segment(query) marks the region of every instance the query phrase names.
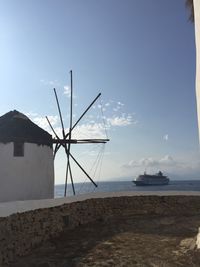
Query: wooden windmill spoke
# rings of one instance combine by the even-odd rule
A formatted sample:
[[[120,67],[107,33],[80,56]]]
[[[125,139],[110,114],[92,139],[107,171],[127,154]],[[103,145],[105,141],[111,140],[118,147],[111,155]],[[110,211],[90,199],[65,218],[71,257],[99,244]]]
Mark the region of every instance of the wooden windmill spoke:
[[[65,139],[65,136],[64,125],[63,123],[61,111],[58,99],[55,87],[54,90],[54,92],[56,100],[59,113],[59,115],[61,123],[63,136],[63,139]]]
[[[68,172],[69,168],[69,160],[67,161],[66,174],[65,187],[64,196],[66,196],[67,188]]]
[[[47,116],[46,117],[47,121],[51,129],[56,137],[58,142],[59,142],[60,138],[59,137],[55,131],[49,120]],[[56,143],[56,145],[54,149],[53,158],[54,160],[55,158],[56,153],[58,150],[58,143]],[[64,146],[63,143],[62,146]]]
[[[76,143],[79,144],[83,144],[98,143],[106,143],[110,140],[108,139],[78,139]]]
[[[69,139],[71,139],[72,124],[72,117],[73,119],[72,115],[73,103],[72,104],[73,100],[73,84],[72,69],[70,72],[71,84],[71,85],[70,89],[71,87],[71,91],[70,106],[70,124],[69,131],[68,135],[65,135],[65,140],[69,134]]]
[[[84,116],[96,101],[101,95],[101,94],[100,92],[97,96],[88,107],[79,118],[73,126],[71,130],[73,130],[79,122]]]
[[[71,157],[74,161],[79,167],[83,172],[89,179],[94,185],[95,187],[99,187],[97,185],[88,174],[78,162],[72,155],[70,152],[70,155]]]
[[[54,149],[53,158],[54,160],[55,158],[55,156],[58,150],[58,146],[59,144],[60,142],[61,144],[60,140],[61,140],[55,131],[47,116],[46,117],[47,121],[50,127],[57,139],[54,140],[57,140],[59,143],[55,143],[57,144],[56,145]],[[62,146],[65,146],[63,143]]]
[[[65,144],[65,149],[68,161],[67,162],[66,180],[65,183],[65,191],[64,196],[66,196],[67,187],[68,173],[68,168],[69,170],[70,176],[73,192],[74,196],[75,194],[75,189],[73,181],[72,173],[71,168],[69,156],[70,154],[71,137],[72,125],[72,114],[73,102],[72,104],[73,98],[73,86],[72,71],[70,71],[71,83],[71,87],[70,85],[71,90],[71,94],[70,109],[70,121],[69,134],[68,132],[69,137],[68,142],[68,147],[66,143]],[[64,135],[63,137],[66,142],[67,135]]]
[[[73,180],[71,168],[70,161],[69,162],[69,170],[71,182],[73,191],[74,196],[75,194],[75,189]],[[66,196],[66,195],[65,194],[65,196]]]
[[[55,144],[59,144],[64,146],[64,144],[83,144],[98,143],[105,143],[109,141],[109,139],[53,139],[53,143]]]
[[[50,122],[47,116],[46,117],[47,121],[51,129],[58,140],[60,140],[59,136],[57,134],[53,128],[53,127]]]
[[[70,119],[69,134],[68,132],[69,138],[68,150],[67,154],[68,160],[68,164],[70,172],[71,181],[74,195],[75,195],[75,191],[73,181],[71,170],[70,162],[69,157],[70,154],[71,140],[72,123],[72,120],[73,116],[72,118],[73,102],[73,84],[72,69],[70,72],[70,80],[71,84],[70,88],[71,92],[69,93],[71,93],[70,102]],[[66,140],[67,136],[66,134],[64,139]]]
[[[65,146],[65,150],[67,157],[67,164],[66,173],[65,188],[64,195],[66,198],[67,189],[68,175],[68,171],[69,171],[71,183],[72,185],[73,193],[75,196],[75,189],[73,179],[71,168],[69,155],[70,151],[69,150],[70,145],[69,143],[68,147],[68,149],[66,144]]]
[[[65,188],[64,195],[66,198],[67,188],[67,183],[68,177],[68,173],[69,171],[72,187],[74,196],[75,194],[75,189],[72,175],[71,166],[69,159],[68,157],[67,164],[66,173],[66,177]]]

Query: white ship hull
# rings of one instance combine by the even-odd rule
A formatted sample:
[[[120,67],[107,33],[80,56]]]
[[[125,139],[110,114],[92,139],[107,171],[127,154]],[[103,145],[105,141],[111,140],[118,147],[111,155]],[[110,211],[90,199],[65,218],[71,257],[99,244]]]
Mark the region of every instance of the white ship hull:
[[[140,175],[133,181],[137,186],[160,185],[165,185],[169,184],[169,178],[167,176],[159,175],[155,174],[157,175],[151,175],[143,174],[145,175]]]

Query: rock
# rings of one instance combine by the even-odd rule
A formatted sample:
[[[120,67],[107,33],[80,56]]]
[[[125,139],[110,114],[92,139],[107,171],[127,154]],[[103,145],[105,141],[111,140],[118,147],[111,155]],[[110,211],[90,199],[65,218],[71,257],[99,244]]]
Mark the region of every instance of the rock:
[[[196,247],[196,242],[195,238],[188,238],[181,240],[180,245],[181,247],[186,249],[187,250],[194,250]]]

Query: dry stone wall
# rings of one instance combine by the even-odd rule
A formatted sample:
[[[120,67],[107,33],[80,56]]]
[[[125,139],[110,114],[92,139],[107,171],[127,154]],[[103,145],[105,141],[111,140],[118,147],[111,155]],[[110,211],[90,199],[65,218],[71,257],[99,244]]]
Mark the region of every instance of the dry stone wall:
[[[195,215],[200,214],[200,196],[181,196],[129,196],[117,197],[97,198],[65,204],[64,205],[48,208],[38,209],[21,213],[17,213],[0,219],[0,266],[3,266],[11,261],[14,261],[16,257],[21,256],[26,254],[46,240],[53,238],[59,235],[67,228],[74,228],[80,225],[103,219],[104,220],[110,216],[114,216],[118,214],[132,214],[139,215],[148,214],[172,216],[185,215]]]

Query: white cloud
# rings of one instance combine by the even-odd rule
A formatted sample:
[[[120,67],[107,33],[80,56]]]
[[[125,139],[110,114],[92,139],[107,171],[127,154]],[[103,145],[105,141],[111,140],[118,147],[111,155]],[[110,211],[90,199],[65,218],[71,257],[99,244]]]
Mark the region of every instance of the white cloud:
[[[73,138],[81,139],[88,138],[106,138],[106,130],[111,129],[118,127],[125,127],[137,123],[137,121],[133,118],[133,114],[128,114],[120,112],[113,114],[111,112],[110,116],[102,116],[99,111],[101,107],[103,111],[109,112],[103,107],[108,107],[114,103],[118,111],[119,106],[125,105],[120,102],[109,101],[105,105],[99,104],[93,105],[93,111],[84,117],[84,119],[74,128],[73,133]],[[45,117],[38,115],[37,113],[29,112],[30,116],[31,116],[33,121],[40,127],[44,129],[54,135]],[[54,116],[50,115],[48,118],[53,126],[55,131],[60,138],[62,138],[62,131],[58,115]],[[70,92],[69,86],[65,85],[64,88],[64,92],[69,98]],[[65,129],[66,133],[68,132],[68,129]],[[75,117],[76,113],[72,116]]]
[[[106,138],[106,133],[105,131],[114,127],[124,127],[132,124],[137,123],[137,122],[133,120],[132,116],[129,114],[128,115],[124,114],[123,115],[122,117],[114,117],[106,118],[104,117],[105,124],[101,121],[101,117],[97,116],[96,120],[95,120],[93,115],[89,115],[85,123],[79,124],[75,127],[72,133],[72,135],[74,139],[96,138]],[[56,133],[57,132],[61,133],[63,131],[61,131],[58,126]]]
[[[144,158],[137,160],[132,160],[126,164],[123,165],[123,167],[127,168],[144,167],[142,168],[150,167],[154,167],[158,168],[165,167],[173,167],[179,165],[181,165],[173,159],[170,155],[165,155],[163,158],[159,159],[155,159],[150,157],[148,158]]]
[[[93,139],[106,138],[105,134],[105,130],[102,124],[98,123],[94,123],[90,124],[91,123],[87,123],[85,124],[78,125],[73,129],[72,134],[72,138],[75,139]],[[53,136],[55,135],[51,132],[51,130],[48,126],[48,122],[46,125],[46,122],[41,120],[39,122],[39,119],[37,124],[39,125],[38,123],[40,123],[40,128],[41,127],[46,130],[50,130],[49,131]],[[59,126],[55,126],[57,127],[53,127],[55,131],[59,138],[62,138],[62,128]],[[65,128],[65,133],[66,135],[69,131],[69,128]]]
[[[111,101],[107,103],[106,102],[105,106],[110,106],[112,103],[112,110],[115,112],[119,111],[124,105],[122,102],[118,101],[119,102],[113,101]]]
[[[64,88],[64,93],[69,99],[71,96],[71,90],[69,86],[67,85],[65,85]],[[77,97],[76,96],[73,92],[73,99]],[[78,104],[74,105],[77,106],[77,105]]]
[[[58,80],[49,80],[41,79],[40,82],[45,85],[53,87],[60,86],[60,82],[59,84]]]
[[[133,119],[131,115],[129,113],[128,115],[122,114],[122,116],[115,116],[110,118],[106,118],[108,126],[126,126],[130,125],[134,123],[136,123],[136,121],[133,121]]]
[[[106,121],[106,127],[108,128],[120,126],[126,126],[137,123],[136,120],[133,120],[133,114],[127,114],[122,112],[123,106],[125,106],[125,104],[119,101],[110,100],[104,104],[99,104],[93,105],[92,109],[98,109],[102,108],[102,110],[104,113],[103,119]]]
[[[26,116],[32,118],[30,117],[35,117],[39,115],[38,113],[30,111],[30,112],[25,113]]]
[[[121,110],[121,108],[125,105],[123,103],[119,102],[114,102],[114,104],[113,111],[116,112],[120,110]]]
[[[58,137],[62,139],[63,137],[62,128],[59,126],[55,127],[54,126],[54,131],[55,131]],[[69,129],[67,127],[65,130],[65,134],[68,133]],[[53,132],[51,130],[51,134],[55,137]]]
[[[105,126],[103,122],[95,122],[95,120],[91,119],[86,123],[81,124],[76,126],[72,132],[73,138],[78,139],[92,138],[96,139],[101,138],[106,138],[105,128],[106,129],[110,129],[114,127],[123,127],[131,124],[134,123],[131,116],[129,114],[128,116],[118,117],[106,118],[106,124]],[[38,125],[40,127],[54,135],[45,117],[37,116],[32,118],[32,121]],[[60,126],[59,125],[59,118],[56,114],[56,116],[48,116],[48,118],[55,131],[60,138],[62,138],[62,130]],[[69,128],[65,128],[65,133],[67,133]]]
[[[64,88],[64,94],[68,97],[72,96],[71,95],[71,91],[69,87],[70,86],[65,85]]]
[[[124,106],[124,104],[120,102],[118,102],[116,103],[120,106]]]
[[[27,116],[36,124],[40,127],[49,132],[52,130],[50,128],[48,122],[45,116],[42,116],[35,112],[30,111],[30,112],[25,113],[26,115]],[[52,126],[56,126],[57,125],[59,121],[59,117],[57,115],[53,116],[54,115],[49,115],[47,116]]]
[[[32,119],[34,123],[35,123],[40,127],[47,131],[50,131],[50,128],[48,123],[46,117],[35,117]],[[48,118],[52,126],[55,126],[58,122],[58,116],[54,116],[50,115],[49,117],[48,115]]]
[[[145,171],[147,171],[147,173],[155,173],[159,170],[163,171],[165,175],[166,174],[172,179],[184,179],[189,180],[196,179],[200,179],[200,159],[195,156],[192,160],[186,157],[185,158],[184,160],[176,159],[169,155],[165,155],[165,156],[159,159],[151,158],[153,157],[139,159],[137,160],[131,160],[127,163],[121,166],[123,171],[127,174],[135,176],[144,172]]]
[[[179,162],[175,162],[175,160],[169,155],[167,155],[165,156],[159,160],[159,164],[161,165],[165,165],[166,167],[166,165],[171,166],[177,165],[178,163]]]
[[[73,134],[73,138],[81,139],[94,138],[106,138],[105,135],[105,131],[104,127],[102,123],[93,123],[91,124],[87,123],[85,124],[84,124],[77,126],[76,127],[73,131],[72,136]]]
[[[167,141],[169,140],[169,138],[168,134],[165,134],[163,137],[164,140]]]

